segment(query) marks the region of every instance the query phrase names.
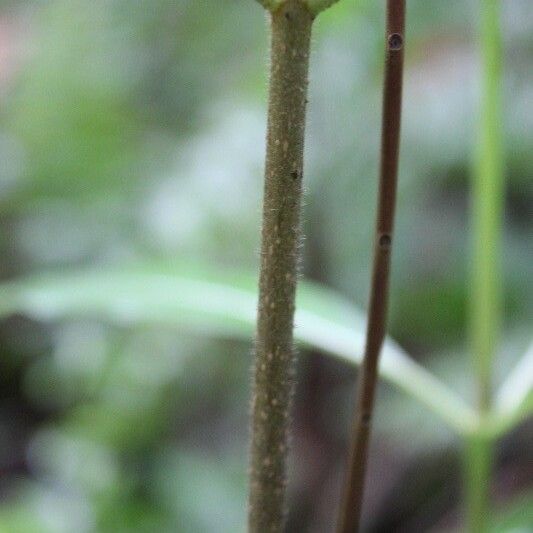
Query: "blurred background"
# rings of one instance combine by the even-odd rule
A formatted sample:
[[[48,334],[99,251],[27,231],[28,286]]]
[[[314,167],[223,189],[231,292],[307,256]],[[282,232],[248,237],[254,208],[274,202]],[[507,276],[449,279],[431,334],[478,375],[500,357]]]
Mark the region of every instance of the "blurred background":
[[[262,8],[252,0],[49,0],[3,0],[0,6],[0,271],[3,282],[50,274],[61,277],[93,268],[112,269],[117,279],[135,269],[147,272],[193,270],[257,276],[266,112],[268,26]],[[244,530],[249,392],[252,342],[172,324],[172,317],[143,321],[143,314],[118,323],[103,313],[68,312],[59,319],[32,312],[12,313],[0,323],[0,532],[235,532]],[[412,356],[471,401],[473,388],[467,338],[469,185],[478,97],[477,2],[410,0],[400,185],[392,284],[390,333]],[[383,50],[384,2],[343,0],[317,20],[314,33],[306,156],[304,276],[332,288],[364,310],[367,301],[377,178]],[[460,527],[460,449],[458,441],[434,415],[386,384],[380,385],[364,519],[365,531],[450,531]],[[530,0],[502,1],[505,50],[505,130],[507,183],[504,262],[505,324],[494,380],[500,381],[530,342],[533,295],[532,203],[533,199],[533,16]],[[357,369],[315,352],[303,350],[299,364],[290,473],[289,531],[325,532],[333,530]],[[506,437],[499,446],[494,483],[495,510],[513,509],[520,520],[533,476],[532,423],[527,421]]]

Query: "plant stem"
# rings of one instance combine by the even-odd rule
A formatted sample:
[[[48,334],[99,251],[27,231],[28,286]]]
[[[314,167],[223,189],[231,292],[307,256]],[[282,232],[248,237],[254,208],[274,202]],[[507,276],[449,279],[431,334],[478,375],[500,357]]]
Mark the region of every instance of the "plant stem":
[[[491,385],[491,369],[500,328],[501,289],[499,280],[501,276],[500,269],[502,223],[504,200],[503,161],[501,128],[502,121],[501,86],[501,41],[499,25],[499,0],[481,0],[481,26],[480,30],[482,69],[482,102],[480,112],[476,166],[473,178],[472,195],[472,229],[473,255],[471,304],[472,326],[472,346],[478,386],[478,407],[484,411],[490,407]]]
[[[353,440],[350,454],[349,469],[341,512],[341,521],[339,531],[343,533],[352,533],[358,530],[362,505],[368,446],[376,387],[379,357],[385,335],[390,271],[390,260],[396,196],[400,133],[404,45],[405,9],[405,0],[388,0],[387,4],[386,53],[382,129],[381,164],[378,207],[374,253],[374,262],[372,280],[366,345],[362,367],[360,371],[356,406],[353,425]]]
[[[489,486],[492,467],[493,455],[493,441],[490,436],[480,435],[472,435],[466,438],[465,449],[465,462],[464,466],[465,478],[465,504],[467,511],[466,524],[465,531],[472,533],[482,533],[488,530],[490,507]]]
[[[289,416],[293,386],[294,351],[293,346],[293,323],[300,239],[300,217],[302,190],[304,135],[311,31],[313,16],[301,0],[288,0],[271,14],[271,60],[268,123],[261,256],[260,286],[252,410],[252,430],[249,507],[249,532],[282,532],[285,513],[286,461]]]
[[[473,179],[472,194],[472,223],[473,257],[471,289],[471,321],[472,349],[477,385],[477,404],[480,417],[485,417],[491,409],[492,365],[500,332],[501,292],[500,280],[501,276],[500,267],[504,194],[501,90],[502,80],[502,48],[499,22],[500,0],[481,0],[480,11],[480,41],[482,68],[482,100],[480,114],[476,166]],[[490,506],[489,492],[494,443],[492,439],[480,438],[466,443],[466,482],[467,530],[476,533],[487,529]]]

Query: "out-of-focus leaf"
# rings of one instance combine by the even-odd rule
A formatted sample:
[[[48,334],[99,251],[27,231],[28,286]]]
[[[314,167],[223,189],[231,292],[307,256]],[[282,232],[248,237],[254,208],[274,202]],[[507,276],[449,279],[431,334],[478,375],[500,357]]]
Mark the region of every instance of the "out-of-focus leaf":
[[[514,500],[507,504],[503,512],[495,519],[494,524],[491,530],[494,533],[527,533],[532,531],[533,527],[533,491],[517,496]]]
[[[160,506],[180,524],[192,533],[210,531],[216,531],[222,533],[237,533],[245,530],[245,509],[241,502],[246,501],[246,481],[245,472],[241,467],[241,456],[215,459],[197,452],[193,453],[185,449],[169,449],[161,453],[156,459],[154,472],[155,482],[154,495]],[[198,506],[197,501],[209,502],[208,506]]]
[[[39,483],[18,481],[14,483],[13,493],[8,495],[10,504],[0,506],[0,533],[55,533],[71,531],[83,532],[94,531],[94,515],[93,510],[81,493],[69,493],[55,486],[45,485]]]
[[[28,512],[25,502],[9,506],[3,506],[0,509],[0,533],[47,533],[51,530],[44,529],[42,524],[38,517]]]
[[[171,268],[137,267],[103,269],[44,277],[36,277],[4,284],[0,288],[0,316],[21,313],[38,320],[56,320],[69,316],[87,315],[124,325],[138,323],[162,323],[193,330],[206,335],[235,337],[252,340],[256,315],[256,282],[254,277],[249,275],[219,273],[198,267],[177,265]],[[364,314],[332,291],[311,282],[303,282],[299,285],[294,337],[300,342],[352,363],[360,364],[364,345],[366,322]],[[468,432],[475,429],[477,421],[476,415],[455,393],[415,362],[393,340],[387,339],[383,349],[380,371],[383,377],[437,413],[458,432]]]
[[[508,427],[530,416],[533,412],[533,341],[524,354],[502,384],[496,396],[495,407],[498,416],[502,417],[504,426]]]
[[[330,7],[338,1],[339,0],[307,0],[307,4],[310,10],[315,14],[317,14],[326,9]]]

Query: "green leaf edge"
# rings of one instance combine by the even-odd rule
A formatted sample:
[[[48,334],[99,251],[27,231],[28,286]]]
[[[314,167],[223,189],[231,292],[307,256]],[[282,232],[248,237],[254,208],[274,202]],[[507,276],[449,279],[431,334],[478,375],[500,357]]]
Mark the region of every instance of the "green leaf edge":
[[[53,321],[69,316],[90,316],[120,324],[141,322],[162,323],[214,336],[229,336],[251,341],[255,327],[256,309],[256,278],[247,274],[213,272],[201,266],[180,264],[169,267],[140,266],[119,268],[108,268],[35,277],[0,284],[0,316],[4,317],[18,313],[43,321]],[[303,281],[299,284],[295,322],[295,339],[304,345],[313,347],[350,363],[361,364],[366,325],[364,314],[333,291],[308,281]],[[466,434],[477,431],[479,423],[477,415],[458,395],[412,359],[391,339],[385,340],[380,367],[381,376],[423,404],[443,419],[456,432]]]

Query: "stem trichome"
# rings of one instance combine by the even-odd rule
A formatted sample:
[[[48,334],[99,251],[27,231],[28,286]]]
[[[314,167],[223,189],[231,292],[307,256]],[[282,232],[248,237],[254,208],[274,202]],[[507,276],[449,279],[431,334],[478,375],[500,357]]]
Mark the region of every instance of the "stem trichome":
[[[248,519],[249,531],[258,533],[283,531],[285,510],[286,460],[287,456],[289,416],[294,385],[293,374],[294,359],[293,338],[293,326],[300,243],[300,217],[302,192],[304,140],[311,30],[314,17],[338,0],[258,0],[271,14],[271,58],[263,214],[259,298],[252,406],[249,510]]]

